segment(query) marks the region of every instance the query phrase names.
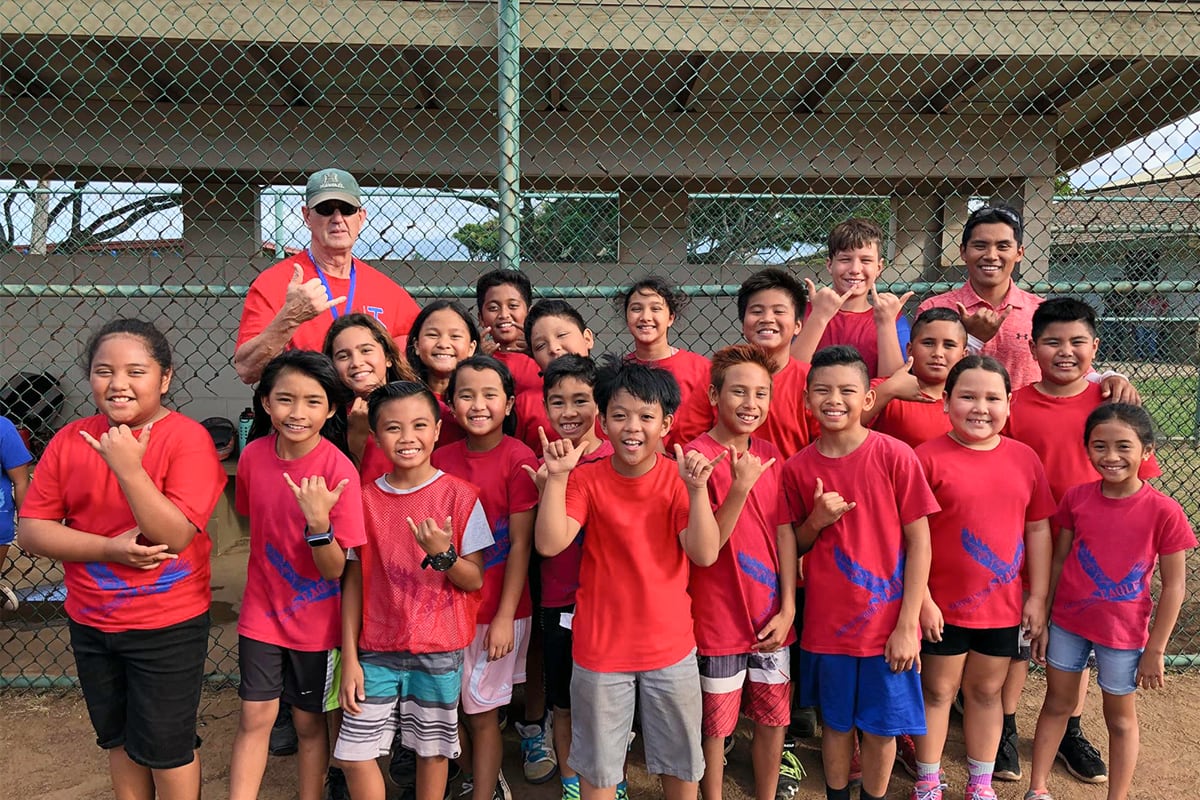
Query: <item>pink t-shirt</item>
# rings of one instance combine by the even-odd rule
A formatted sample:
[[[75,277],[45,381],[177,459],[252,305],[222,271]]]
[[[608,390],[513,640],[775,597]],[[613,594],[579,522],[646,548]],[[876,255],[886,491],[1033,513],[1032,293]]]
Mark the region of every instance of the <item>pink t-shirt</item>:
[[[65,610],[70,619],[108,633],[158,629],[194,618],[208,610],[211,602],[210,538],[205,530],[226,481],[210,435],[200,424],[173,410],[151,426],[149,443],[141,463],[157,489],[179,509],[197,530],[188,546],[176,558],[148,571],[114,562],[64,562]],[[68,423],[52,438],[38,463],[20,514],[24,518],[59,521],[71,529],[114,538],[138,525],[116,476],[100,456],[79,434],[84,430],[97,440],[111,428],[106,417],[96,415]],[[134,434],[139,439],[146,434],[144,428]]]
[[[493,544],[483,551],[485,573],[480,605],[477,616],[477,624],[489,625],[498,610],[511,543],[509,535],[509,522],[511,515],[537,508],[538,494],[534,482],[523,469],[522,464],[537,468],[537,459],[527,447],[513,437],[505,436],[496,447],[486,452],[469,451],[465,440],[438,448],[433,452],[431,460],[434,466],[477,487],[480,493],[479,497],[492,532]],[[532,608],[529,587],[526,580],[513,619],[531,618]]]
[[[689,563],[678,537],[687,527],[690,504],[688,493],[674,462],[659,454],[651,471],[637,478],[619,476],[609,458],[574,468],[566,489],[566,515],[586,528],[573,624],[573,653],[576,664],[595,672],[637,672],[657,669],[678,663],[695,647],[690,598],[687,589]]]
[[[727,655],[748,653],[757,642],[757,632],[780,611],[779,578],[781,570],[777,542],[777,528],[786,521],[780,517],[779,490],[783,460],[776,447],[763,439],[751,438],[749,452],[763,461],[775,458],[777,462],[761,475],[749,494],[729,540],[719,553],[717,561],[709,567],[692,566],[689,584],[698,652],[703,655]],[[733,482],[732,470],[727,458],[715,467],[707,485],[710,501],[715,511],[725,501]],[[686,446],[685,450],[695,450],[711,460],[726,449],[706,433]],[[788,644],[795,640],[794,627],[789,633]]]
[[[526,391],[536,392],[540,397],[543,385],[540,371],[535,361],[527,354],[518,352],[497,350],[492,355],[508,368],[514,379],[516,395]]]
[[[1023,290],[1010,281],[1010,289],[998,308],[993,307],[978,296],[968,281],[959,288],[927,299],[918,306],[917,314],[934,307],[956,310],[956,303],[962,303],[968,313],[974,313],[985,307],[999,313],[1010,307],[1009,316],[1004,320],[995,336],[983,345],[981,353],[996,358],[1008,370],[1014,391],[1041,379],[1040,369],[1030,350],[1033,314],[1045,298]]]
[[[541,560],[541,607],[546,608],[560,608],[574,605],[578,587],[584,532],[582,528],[578,535],[566,549],[555,556]],[[611,442],[604,440],[596,450],[580,458],[580,465],[610,458],[614,452]]]
[[[949,432],[952,428],[941,398],[932,403],[925,403],[893,399],[884,408],[871,423],[873,429],[898,439],[915,448],[919,445]]]
[[[324,437],[310,453],[296,460],[282,460],[276,453],[276,433],[248,443],[238,462],[236,501],[237,511],[250,518],[250,554],[247,566],[247,579],[238,620],[238,633],[254,640],[301,651],[319,651],[341,646],[340,580],[323,578],[314,562],[312,550],[304,538],[306,522],[295,496],[283,477],[285,472],[298,484],[303,477],[323,476],[330,489],[346,478],[350,481],[329,515],[337,546],[344,548],[357,547],[365,542],[360,479],[351,461]]]
[[[940,509],[914,453],[906,444],[871,430],[862,444],[848,455],[832,458],[822,455],[816,446],[806,448],[785,463],[783,472],[782,511],[793,524],[800,523],[811,513],[817,478],[822,479],[824,490],[836,492],[857,506],[819,533],[811,550],[804,556],[806,589],[801,646],[809,652],[858,656],[880,656],[898,621],[904,585],[905,551],[903,527]]]
[[[1194,548],[1198,542],[1180,505],[1146,483],[1131,497],[1116,499],[1103,496],[1100,480],[1068,489],[1054,518],[1062,528],[1074,532],[1072,546],[1062,570],[1053,601],[1051,617],[1055,625],[1098,644],[1117,649],[1131,650],[1143,648],[1148,640],[1148,625],[1152,608],[1150,584],[1157,557]]]
[[[1055,513],[1055,504],[1040,461],[1030,447],[1003,437],[993,450],[973,450],[944,435],[918,446],[915,451],[941,509],[929,517],[932,551],[929,589],[947,624],[976,629],[1009,627],[1020,625],[1023,605],[1021,573],[1025,558],[1024,529],[1026,522],[1048,519]]]

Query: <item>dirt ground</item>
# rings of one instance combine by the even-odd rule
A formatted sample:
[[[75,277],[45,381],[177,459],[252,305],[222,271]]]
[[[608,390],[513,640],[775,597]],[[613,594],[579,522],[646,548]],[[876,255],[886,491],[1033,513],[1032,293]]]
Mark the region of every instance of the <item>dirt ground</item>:
[[[5,787],[0,796],[25,800],[99,800],[110,797],[105,757],[92,743],[93,737],[82,700],[76,693],[45,695],[9,691],[0,695],[0,768]],[[1200,674],[1193,672],[1171,676],[1166,691],[1139,695],[1143,747],[1132,797],[1144,800],[1191,796],[1200,788],[1200,740],[1195,725],[1200,719]],[[202,723],[205,798],[227,796],[228,767],[237,718],[237,697],[233,691],[223,691],[204,696]],[[511,729],[506,735],[505,771],[517,800],[556,800],[558,780],[537,788],[521,781],[518,743]],[[726,772],[725,797],[731,800],[748,800],[751,781],[748,733],[741,729]],[[295,797],[293,758],[271,758],[260,797],[264,800],[288,800]],[[1031,680],[1019,718],[1022,764],[1027,773],[1034,721],[1044,685],[1036,674]],[[803,743],[800,755],[808,773],[799,796],[802,800],[824,798],[819,762],[819,739]],[[1079,784],[1057,767],[1050,786],[1058,800],[1103,800],[1104,787]],[[965,780],[961,731],[953,725],[945,765],[952,790],[947,797],[957,797]],[[661,796],[658,786],[643,770],[640,748],[636,744],[630,758],[631,796],[647,800]],[[1098,695],[1085,716],[1085,729],[1103,751],[1105,739]],[[889,794],[890,798],[908,798],[912,782],[897,768]],[[997,784],[998,796],[1004,800],[1022,798],[1026,784]]]

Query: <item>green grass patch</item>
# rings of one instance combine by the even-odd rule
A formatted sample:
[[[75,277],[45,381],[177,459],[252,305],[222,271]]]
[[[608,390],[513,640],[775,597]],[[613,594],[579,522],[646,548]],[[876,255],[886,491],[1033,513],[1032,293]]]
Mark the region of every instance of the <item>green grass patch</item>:
[[[1193,438],[1196,434],[1197,377],[1193,374],[1136,379],[1135,384],[1143,399],[1144,406],[1154,419],[1159,437],[1167,438]]]

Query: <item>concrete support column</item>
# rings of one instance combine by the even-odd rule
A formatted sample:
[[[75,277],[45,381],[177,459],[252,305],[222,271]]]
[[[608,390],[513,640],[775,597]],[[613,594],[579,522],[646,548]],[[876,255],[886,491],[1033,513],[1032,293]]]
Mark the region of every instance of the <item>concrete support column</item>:
[[[248,184],[210,183],[184,183],[182,200],[184,255],[207,258],[244,259],[258,254],[262,247],[262,239],[257,188]]]
[[[1023,243],[1025,252],[1021,268],[1021,280],[1026,283],[1048,279],[1053,217],[1054,175],[1011,179],[1000,184],[989,200],[992,204],[1010,205],[1022,214],[1024,229]]]
[[[969,213],[969,195],[949,195],[942,198],[941,209],[940,265],[942,272],[937,279],[944,280],[961,281],[966,275],[962,272],[960,254],[962,233]]]
[[[938,236],[941,226],[939,199],[932,195],[896,195],[890,201],[892,217],[891,246],[889,253],[884,254],[891,267],[890,272],[884,275],[884,282],[918,280],[937,270],[940,249]]]
[[[620,238],[619,263],[637,272],[661,271],[665,274],[678,274],[686,260],[688,195],[683,192],[633,190],[620,193]],[[680,283],[690,282],[681,278]]]

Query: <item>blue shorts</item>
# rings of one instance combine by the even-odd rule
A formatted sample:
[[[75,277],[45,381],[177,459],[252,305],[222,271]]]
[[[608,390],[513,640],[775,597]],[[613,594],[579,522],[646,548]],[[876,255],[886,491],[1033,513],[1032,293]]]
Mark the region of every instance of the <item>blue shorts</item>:
[[[802,649],[798,682],[801,706],[814,706],[820,709],[824,724],[842,733],[855,728],[872,735],[890,737],[905,734],[922,735],[926,733],[924,702],[919,673],[914,669],[898,673],[893,672],[882,655],[859,657],[844,655],[817,654]]]
[[[1096,644],[1078,635],[1065,630],[1051,622],[1046,658],[1049,666],[1064,672],[1079,673],[1087,668],[1089,655],[1094,651],[1098,672],[1097,682],[1104,693],[1116,696],[1128,695],[1135,691],[1137,670],[1143,651],[1139,649],[1123,650]]]

